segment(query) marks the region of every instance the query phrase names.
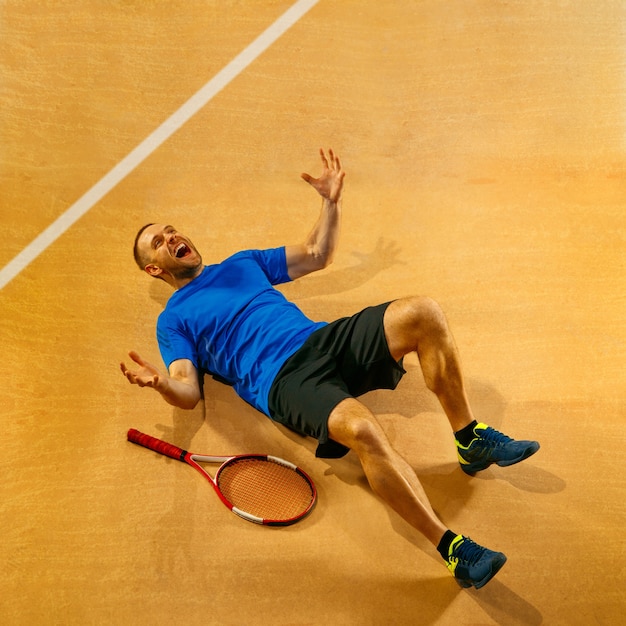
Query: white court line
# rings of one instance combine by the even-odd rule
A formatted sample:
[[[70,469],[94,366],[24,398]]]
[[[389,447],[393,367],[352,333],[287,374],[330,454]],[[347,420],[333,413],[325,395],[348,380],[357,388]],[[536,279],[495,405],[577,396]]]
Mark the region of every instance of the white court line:
[[[0,271],[0,289],[3,288],[120,182],[245,69],[315,5],[320,0],[298,0],[281,16],[152,133],[18,254]]]

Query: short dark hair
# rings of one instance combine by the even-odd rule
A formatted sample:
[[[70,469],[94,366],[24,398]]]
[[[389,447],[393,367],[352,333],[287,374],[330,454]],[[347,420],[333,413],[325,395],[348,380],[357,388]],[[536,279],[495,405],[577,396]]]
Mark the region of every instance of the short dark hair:
[[[144,231],[155,223],[148,223],[141,228],[138,232],[135,238],[134,243],[133,249],[134,259],[141,271],[144,271],[146,266],[148,263],[144,256],[139,251],[138,247],[138,243],[139,239]]]

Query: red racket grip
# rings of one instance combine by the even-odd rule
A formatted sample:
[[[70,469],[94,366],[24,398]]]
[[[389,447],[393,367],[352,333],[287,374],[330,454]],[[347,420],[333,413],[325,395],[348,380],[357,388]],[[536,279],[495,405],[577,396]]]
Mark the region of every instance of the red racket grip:
[[[127,439],[132,442],[143,446],[159,453],[180,461],[184,461],[187,451],[159,439],[143,433],[134,429],[130,429],[127,434]]]

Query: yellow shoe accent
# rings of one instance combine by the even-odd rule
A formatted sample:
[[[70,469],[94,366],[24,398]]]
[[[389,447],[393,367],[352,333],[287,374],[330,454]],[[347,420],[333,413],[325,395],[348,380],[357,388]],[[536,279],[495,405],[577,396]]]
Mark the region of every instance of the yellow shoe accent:
[[[468,446],[463,446],[459,441],[455,439],[457,450],[457,454],[460,465],[467,465],[471,462],[462,457],[461,450],[467,451],[471,446],[479,437],[475,437],[469,444]],[[489,426],[483,423],[478,423],[474,428],[474,435],[478,429],[485,429]]]
[[[464,539],[462,535],[457,535],[452,541],[449,548],[448,554],[447,567],[452,574],[454,575],[456,567],[458,563],[458,558],[452,557],[452,555],[457,545],[463,541]]]

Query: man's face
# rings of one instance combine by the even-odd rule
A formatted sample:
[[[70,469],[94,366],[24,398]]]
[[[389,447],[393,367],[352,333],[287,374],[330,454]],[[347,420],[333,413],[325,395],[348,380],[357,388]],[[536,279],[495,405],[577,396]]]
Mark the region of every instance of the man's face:
[[[138,241],[138,247],[146,259],[150,259],[150,263],[145,267],[146,271],[152,275],[157,276],[164,272],[170,274],[176,278],[187,278],[195,276],[202,265],[202,258],[193,243],[185,236],[177,232],[173,226],[167,225],[155,224],[146,228],[142,233]]]

